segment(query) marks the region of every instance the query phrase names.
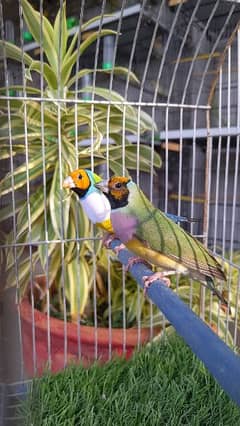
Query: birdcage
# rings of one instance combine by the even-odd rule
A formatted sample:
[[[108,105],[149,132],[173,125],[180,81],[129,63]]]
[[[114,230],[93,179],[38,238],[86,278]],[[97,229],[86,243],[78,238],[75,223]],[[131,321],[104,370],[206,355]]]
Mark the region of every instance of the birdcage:
[[[130,274],[122,266],[113,252],[102,247],[101,232],[88,221],[76,197],[63,189],[63,181],[71,171],[78,168],[89,169],[106,178],[112,175],[130,175],[156,206],[166,213],[177,215],[178,224],[195,236],[213,251],[227,274],[227,283],[217,283],[232,309],[224,309],[216,298],[198,282],[187,277],[173,276],[171,289],[231,347],[239,347],[240,231],[239,162],[240,104],[239,62],[240,58],[239,2],[235,1],[214,0],[112,1],[59,1],[58,5],[49,1],[20,0],[17,5],[11,0],[0,3],[1,19],[1,97],[0,101],[1,151],[1,258],[4,287],[2,298],[3,383],[6,379],[11,385],[41,374],[47,366],[54,372],[73,362],[89,363],[96,359],[107,360],[117,353],[129,357],[134,348],[171,328],[170,322],[142,292]]]

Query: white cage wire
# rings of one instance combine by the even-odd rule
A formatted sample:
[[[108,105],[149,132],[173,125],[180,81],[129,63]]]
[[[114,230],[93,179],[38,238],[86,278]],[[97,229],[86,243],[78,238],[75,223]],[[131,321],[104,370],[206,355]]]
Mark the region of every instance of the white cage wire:
[[[23,0],[14,12],[1,0],[1,87],[0,114],[2,153],[1,209],[8,220],[4,222],[1,250],[7,267],[16,287],[3,296],[3,323],[9,331],[14,323],[15,332],[10,332],[3,357],[6,363],[10,348],[14,348],[13,362],[16,368],[11,377],[12,382],[26,378],[26,352],[32,356],[32,374],[42,369],[44,364],[39,365],[39,340],[43,333],[48,365],[54,369],[53,362],[66,366],[69,361],[82,359],[83,318],[88,315],[78,310],[73,333],[69,321],[69,289],[66,285],[68,275],[66,255],[70,246],[74,248],[76,257],[80,256],[84,241],[88,241],[91,267],[91,303],[93,346],[94,358],[101,358],[98,299],[101,295],[97,287],[99,238],[96,229],[90,229],[88,235],[81,235],[81,224],[75,219],[75,228],[70,230],[66,225],[66,195],[62,190],[63,180],[70,168],[87,167],[108,178],[112,173],[126,174],[126,165],[134,179],[149,196],[156,206],[167,212],[199,219],[186,225],[186,229],[199,238],[218,256],[227,269],[228,277],[224,293],[231,303],[232,313],[223,311],[214,299],[192,281],[187,281],[188,291],[178,278],[172,288],[215,329],[228,344],[239,347],[240,225],[239,170],[240,98],[240,60],[239,3],[234,1],[172,1],[112,2],[104,1],[99,6],[90,1],[75,2],[67,0],[67,14],[78,17],[72,28],[67,30],[69,38],[65,48],[69,48],[74,37],[76,44],[74,64],[63,86],[63,59],[60,52],[55,58],[55,69],[43,64],[50,61],[51,50],[59,53],[66,36],[61,25],[52,40],[46,40],[47,25],[43,13],[47,8],[49,22],[54,22],[59,6],[59,21],[64,20],[65,6],[63,0],[52,10],[48,3],[42,1],[32,4],[39,13],[39,30],[32,33],[34,40],[26,43],[27,5]],[[54,249],[58,254],[62,317],[63,346],[57,352],[53,347],[51,311],[54,297],[51,278]],[[115,289],[112,282],[111,256],[108,252],[106,259],[107,285],[105,289],[107,304],[107,340],[106,359],[111,358],[113,353],[113,314],[112,305]],[[118,336],[124,353],[128,353],[128,296],[128,276],[122,270],[121,287],[121,332]],[[145,327],[141,311],[143,304],[142,291],[138,290],[133,301],[136,305],[136,319],[129,325],[137,327],[136,345],[140,346]],[[149,301],[148,314],[149,336],[153,338],[156,323],[161,329],[169,325],[163,316],[154,314],[154,309]],[[46,290],[44,294],[44,313],[40,314],[36,308],[36,293],[41,291],[35,277],[41,273],[46,276]],[[29,282],[29,324],[27,326],[21,303],[22,285],[26,292]],[[55,188],[57,193],[48,195],[49,178],[57,180],[54,171],[57,166],[59,174]],[[37,205],[41,206],[41,234],[35,232]],[[81,289],[81,261],[74,272]],[[35,262],[36,251],[40,249],[45,262]],[[15,296],[17,301],[17,313],[9,318],[9,311],[15,304]],[[59,234],[52,233],[52,221],[56,218]],[[156,167],[157,160],[153,152],[161,156],[161,168]],[[39,315],[44,315],[47,327],[43,330]],[[81,303],[82,291],[78,289],[77,303]],[[74,332],[77,343],[73,350],[72,342]],[[82,25],[97,16],[86,28]],[[25,231],[19,236],[20,222]],[[55,155],[55,164],[51,163],[51,155]],[[51,87],[52,79],[56,77],[56,84]],[[6,190],[6,178],[11,190]],[[23,201],[25,209],[20,218]],[[22,284],[22,274],[27,284]],[[18,54],[14,46],[20,46]],[[37,192],[40,184],[43,192]],[[53,214],[51,209],[60,209]],[[132,73],[137,74],[138,83]]]

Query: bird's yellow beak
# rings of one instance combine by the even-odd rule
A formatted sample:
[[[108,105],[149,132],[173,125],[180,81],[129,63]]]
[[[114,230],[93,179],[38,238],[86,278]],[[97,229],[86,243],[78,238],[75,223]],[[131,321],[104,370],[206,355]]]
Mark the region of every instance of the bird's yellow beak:
[[[63,188],[66,189],[70,189],[75,187],[74,181],[73,180],[71,176],[67,176],[63,182]]]
[[[95,187],[104,193],[108,193],[109,191],[108,184],[108,180],[103,180],[93,185],[95,186]]]

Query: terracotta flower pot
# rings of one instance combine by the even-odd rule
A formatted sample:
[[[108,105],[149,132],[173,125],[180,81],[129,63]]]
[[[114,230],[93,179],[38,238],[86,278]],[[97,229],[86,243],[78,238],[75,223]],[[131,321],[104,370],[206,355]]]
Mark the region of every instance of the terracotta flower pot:
[[[66,356],[68,365],[75,362],[80,362],[87,366],[95,361],[96,345],[97,347],[97,356],[100,362],[105,362],[109,360],[109,348],[111,343],[111,352],[113,356],[120,355],[129,359],[138,343],[143,344],[147,342],[151,339],[151,332],[149,328],[141,328],[140,338],[138,338],[138,328],[130,328],[125,330],[125,353],[123,349],[124,339],[124,330],[113,328],[111,331],[111,339],[108,328],[97,328],[81,325],[80,328],[80,344],[81,352],[79,355],[79,348],[78,327],[76,323],[67,322],[66,327],[63,320],[50,317],[51,365],[51,372],[58,372],[64,368],[64,348],[65,342],[67,343]],[[48,341],[48,320],[47,315],[35,309],[32,312],[32,308],[27,297],[21,302],[20,308],[23,348],[24,363],[27,374],[31,377],[35,375],[41,375],[45,369],[49,366]],[[153,336],[160,332],[160,328],[158,327],[153,329]],[[33,338],[35,342],[35,363],[34,359]],[[33,315],[35,325],[33,334]]]

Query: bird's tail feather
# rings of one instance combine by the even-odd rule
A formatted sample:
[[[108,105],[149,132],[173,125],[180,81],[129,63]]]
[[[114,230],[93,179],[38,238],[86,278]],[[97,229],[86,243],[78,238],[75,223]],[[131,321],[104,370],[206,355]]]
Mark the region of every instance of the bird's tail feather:
[[[223,305],[226,306],[227,309],[229,309],[229,313],[231,314],[231,309],[229,305],[229,303],[224,297],[220,291],[216,288],[212,279],[212,278],[206,276],[207,287],[206,285],[206,287],[210,289],[213,293],[213,294],[217,296]]]

